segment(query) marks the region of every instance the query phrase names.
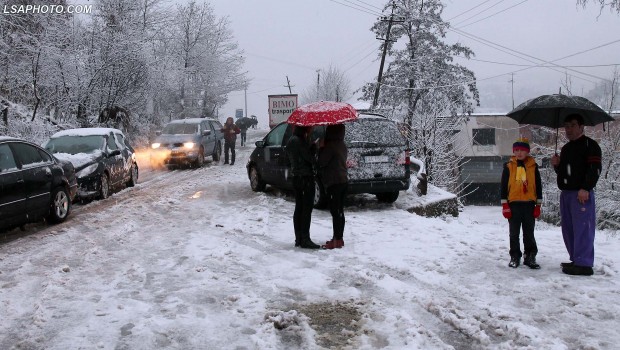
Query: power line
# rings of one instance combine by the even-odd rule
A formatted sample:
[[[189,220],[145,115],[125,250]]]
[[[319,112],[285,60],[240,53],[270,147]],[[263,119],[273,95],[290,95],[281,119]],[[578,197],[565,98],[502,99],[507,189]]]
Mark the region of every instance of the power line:
[[[455,24],[456,25],[460,24],[469,20],[479,15],[480,14],[485,12],[507,0],[502,0],[494,4],[471,16]]]
[[[537,67],[544,68],[552,67],[554,66],[540,65],[520,64],[516,63],[500,62],[480,59],[470,58],[460,55],[454,57],[458,57],[473,61],[502,65],[522,67],[529,67],[533,68]],[[613,63],[611,64],[585,65],[564,65],[561,67],[578,68],[591,68],[602,67],[619,66],[620,63]]]
[[[487,0],[477,5],[472,8],[461,13],[447,20],[448,22],[469,12],[483,5],[492,0]]]
[[[545,64],[549,64],[556,67],[563,68],[578,74],[601,80],[609,80],[594,75],[582,72],[556,64],[553,62],[577,55],[574,54],[551,61],[541,59],[504,46],[462,31],[455,28],[448,28],[448,30],[456,32],[482,44],[516,57],[520,58],[526,61],[537,64],[535,66],[521,69],[512,73],[514,73],[522,71]],[[572,74],[571,76],[594,83],[587,79]],[[557,72],[564,73],[552,68],[548,68]],[[532,59],[542,62],[540,63],[530,60]],[[524,57],[520,57],[515,54],[523,56]],[[612,44],[609,43],[605,45]],[[613,42],[620,41],[619,40]]]
[[[352,6],[345,4],[335,0],[329,0],[330,1],[350,8],[372,15],[377,16],[381,16],[384,14],[380,13],[372,12]]]
[[[375,10],[364,5],[359,5],[350,0],[340,0],[346,2],[352,5],[353,6],[358,7],[362,9],[366,10],[373,13],[377,13],[376,12]]]
[[[372,51],[371,51],[355,63],[350,66],[346,69],[344,69],[343,73],[348,71],[363,61],[369,56],[376,53],[377,50],[381,48],[373,48]]]
[[[514,5],[499,11],[492,14],[488,16],[478,20],[464,25],[459,27],[460,28],[466,27],[482,21],[487,19],[493,17],[498,14],[506,11],[524,3],[528,1],[529,0],[524,0],[519,3],[515,4]]]
[[[370,4],[364,1],[358,0],[354,0],[356,1],[364,4],[374,8],[380,11],[383,11],[383,8],[378,7],[372,4]]]

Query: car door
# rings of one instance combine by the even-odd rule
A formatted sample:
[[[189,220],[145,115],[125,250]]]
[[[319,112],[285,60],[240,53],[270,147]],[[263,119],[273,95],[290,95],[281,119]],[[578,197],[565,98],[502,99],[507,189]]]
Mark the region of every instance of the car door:
[[[263,168],[259,170],[266,182],[281,187],[286,187],[286,170],[288,162],[288,158],[284,148],[283,141],[287,132],[290,128],[288,124],[282,123],[273,128],[265,137],[262,157],[263,159]]]
[[[122,153],[120,148],[116,141],[116,139],[113,132],[110,132],[107,136],[106,144],[105,151],[106,149],[106,154],[103,159],[103,161],[110,174],[110,182],[113,186],[117,186],[123,180],[124,176],[124,161]]]
[[[201,123],[201,138],[203,143],[204,151],[205,156],[211,155],[214,151],[215,143],[215,133],[211,124],[208,120]],[[209,135],[205,135],[207,131]]]
[[[30,221],[43,216],[49,211],[50,201],[53,179],[52,167],[54,164],[48,154],[29,144],[18,142],[10,144],[17,162],[21,165],[21,175],[24,181],[26,197],[25,207],[25,211]]]
[[[21,171],[18,166],[8,143],[0,144],[0,227],[7,227],[19,224],[25,221],[25,206],[26,198],[25,185],[21,175]]]
[[[121,152],[122,160],[122,173],[121,178],[123,182],[129,180],[132,163],[132,151],[127,145],[124,135],[118,132],[114,133],[116,144]]]

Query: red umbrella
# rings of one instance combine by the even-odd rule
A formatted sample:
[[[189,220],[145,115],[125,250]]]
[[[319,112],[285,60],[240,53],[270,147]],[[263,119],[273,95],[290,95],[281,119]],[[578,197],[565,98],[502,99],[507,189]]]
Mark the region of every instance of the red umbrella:
[[[300,106],[294,110],[287,120],[287,123],[302,126],[307,126],[326,125],[339,124],[357,119],[357,111],[350,104],[341,102],[325,101],[320,101]]]

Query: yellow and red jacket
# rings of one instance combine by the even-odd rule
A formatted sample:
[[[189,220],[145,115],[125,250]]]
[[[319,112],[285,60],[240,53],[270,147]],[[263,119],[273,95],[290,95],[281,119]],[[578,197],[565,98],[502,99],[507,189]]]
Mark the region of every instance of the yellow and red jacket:
[[[537,164],[532,156],[527,156],[522,162],[517,160],[514,156],[508,161],[504,165],[501,182],[501,204],[517,201],[533,201],[538,204],[542,203],[542,184],[540,175]]]

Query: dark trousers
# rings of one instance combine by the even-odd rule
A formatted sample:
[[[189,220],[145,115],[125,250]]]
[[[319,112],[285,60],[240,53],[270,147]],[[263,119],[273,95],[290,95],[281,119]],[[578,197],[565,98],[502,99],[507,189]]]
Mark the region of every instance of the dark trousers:
[[[225,155],[225,163],[229,163],[229,151],[230,149],[231,157],[231,164],[235,162],[235,142],[233,142],[225,141],[224,149]]]
[[[240,135],[240,145],[243,146],[246,144],[247,136],[248,135],[244,132],[241,132]]]
[[[583,204],[579,203],[577,196],[578,191],[574,191],[562,190],[560,198],[560,209],[562,233],[565,245],[571,261],[580,266],[592,267],[594,260],[594,244],[596,223],[595,206],[595,195],[594,191],[590,191],[589,200]]]
[[[509,203],[512,214],[512,218],[508,219],[509,225],[510,247],[510,255],[513,257],[521,257],[522,253],[520,247],[520,242],[519,238],[521,229],[521,226],[523,230],[523,235],[524,251],[525,255],[534,254],[538,253],[536,241],[534,236],[535,220],[533,213],[536,202],[530,201],[528,202],[513,202]]]
[[[314,178],[311,176],[295,176],[293,179],[293,183],[295,194],[295,208],[293,217],[293,221],[296,238],[298,240],[309,239],[309,235],[315,191],[315,187]]]
[[[342,240],[345,225],[344,206],[344,202],[346,195],[348,185],[346,182],[341,184],[335,184],[330,186],[325,189],[326,194],[328,199],[330,211],[332,217],[333,227],[333,239],[338,240]]]

